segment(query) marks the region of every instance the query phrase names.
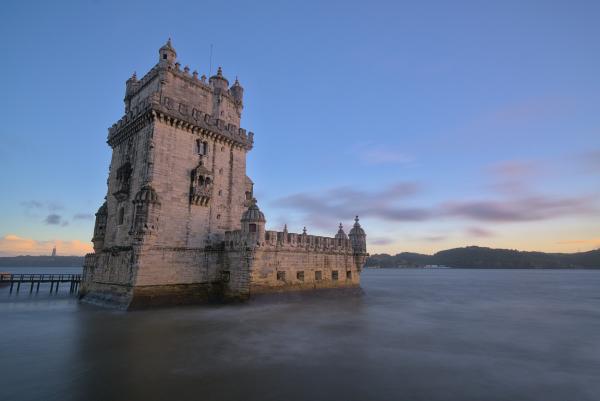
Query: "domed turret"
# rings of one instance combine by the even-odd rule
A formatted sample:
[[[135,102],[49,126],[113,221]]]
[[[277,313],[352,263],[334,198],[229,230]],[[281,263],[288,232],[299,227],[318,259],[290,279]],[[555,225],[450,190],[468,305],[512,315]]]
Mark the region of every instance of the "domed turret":
[[[348,237],[345,232],[344,232],[342,223],[340,221],[339,228],[339,229],[335,237],[337,239],[345,240],[349,238]]]
[[[242,232],[252,237],[251,239],[251,243],[262,244],[265,239],[265,226],[266,220],[264,215],[259,209],[255,198],[253,197],[247,210],[243,214],[241,219],[242,227]]]
[[[162,63],[171,64],[175,62],[177,56],[176,52],[171,43],[171,38],[169,38],[166,44],[162,46],[159,50],[159,62]]]
[[[99,252],[104,246],[104,240],[105,236],[107,219],[108,215],[107,209],[107,205],[106,200],[99,209],[95,215],[96,217],[93,237],[92,240],[95,252]]]
[[[228,89],[229,85],[229,81],[223,76],[222,69],[221,67],[218,67],[218,71],[217,71],[216,75],[211,76],[209,80],[209,83],[213,85],[214,88],[217,88],[225,91]]]
[[[354,253],[358,253],[361,254],[366,253],[366,234],[360,225],[358,216],[355,217],[355,223],[353,227],[349,233],[349,238],[351,242]]]
[[[247,222],[260,222],[265,223],[266,221],[264,214],[260,210],[258,206],[255,198],[252,198],[250,205],[247,210],[243,214],[241,220],[242,223]]]
[[[232,95],[236,102],[242,103],[243,99],[243,95],[244,89],[243,89],[236,76],[236,79],[233,85],[231,86],[230,91]]]

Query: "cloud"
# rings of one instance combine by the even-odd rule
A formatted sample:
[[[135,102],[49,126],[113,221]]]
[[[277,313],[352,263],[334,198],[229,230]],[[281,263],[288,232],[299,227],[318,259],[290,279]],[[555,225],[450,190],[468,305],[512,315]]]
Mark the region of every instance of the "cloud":
[[[383,146],[383,145],[370,142],[362,142],[356,144],[350,148],[349,153],[358,158],[363,163],[372,165],[389,164],[405,164],[413,162],[414,158],[396,147],[389,145]]]
[[[93,214],[89,213],[78,213],[73,216],[73,220],[93,220],[94,216]]]
[[[540,171],[540,166],[536,163],[532,161],[512,160],[497,163],[490,166],[487,169],[491,176],[492,182],[492,187],[504,193],[526,192],[531,186],[531,181]]]
[[[431,236],[427,236],[420,239],[431,242],[440,242],[446,239],[447,237],[448,236],[438,235],[435,235]]]
[[[428,210],[421,208],[399,206],[397,202],[411,197],[420,192],[420,186],[413,182],[400,182],[378,191],[371,192],[347,187],[340,187],[325,191],[320,194],[299,193],[290,195],[279,199],[274,202],[274,206],[297,210],[304,213],[307,224],[321,228],[327,228],[336,227],[338,222],[353,216],[372,217],[393,221],[420,221],[428,219],[431,215]]]
[[[53,247],[56,247],[58,254],[63,255],[83,255],[92,251],[91,243],[78,240],[71,240],[67,241],[57,240],[40,241],[29,238],[24,238],[13,234],[9,234],[0,238],[0,255],[5,256],[30,255],[50,255]]]
[[[379,238],[368,238],[367,242],[371,245],[388,245],[393,243],[395,241],[391,240],[393,239],[387,238],[377,237]]]
[[[49,214],[44,220],[44,222],[48,225],[60,225],[61,223],[62,218],[60,215],[56,214]]]
[[[555,198],[540,196],[500,200],[484,200],[447,202],[441,205],[441,215],[466,218],[480,221],[503,222],[536,221],[571,215],[580,215],[591,214],[596,212],[592,199],[587,197]]]
[[[60,203],[52,201],[46,201],[31,200],[27,201],[23,201],[19,204],[25,209],[25,215],[32,217],[39,218],[41,213],[45,210],[52,213],[50,215],[54,215],[56,211],[64,209],[64,206]],[[51,222],[46,224],[52,224]]]
[[[490,237],[494,235],[491,231],[478,227],[468,227],[466,231],[468,235],[475,237]]]

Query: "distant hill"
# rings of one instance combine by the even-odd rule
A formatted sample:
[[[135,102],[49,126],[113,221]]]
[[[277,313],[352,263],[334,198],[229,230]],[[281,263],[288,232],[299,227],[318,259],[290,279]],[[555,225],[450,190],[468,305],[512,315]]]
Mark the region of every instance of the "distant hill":
[[[428,255],[404,252],[396,255],[376,254],[368,258],[365,266],[372,267],[421,267],[427,265],[443,265],[451,267],[470,268],[600,268],[600,249],[586,252],[568,254],[564,253],[554,253],[532,252],[471,246],[462,248],[457,248],[441,251],[433,255]]]
[[[0,257],[0,267],[79,267],[83,266],[84,257],[80,256],[17,256],[15,257]]]

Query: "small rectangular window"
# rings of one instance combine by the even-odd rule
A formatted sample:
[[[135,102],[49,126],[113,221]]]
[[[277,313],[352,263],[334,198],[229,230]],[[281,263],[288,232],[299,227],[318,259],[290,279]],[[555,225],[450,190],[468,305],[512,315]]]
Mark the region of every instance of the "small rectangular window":
[[[337,279],[338,281],[338,271],[332,271],[332,280],[336,281]]]
[[[346,274],[346,279],[351,280],[352,278],[352,273],[351,271],[347,271]]]
[[[249,226],[249,232],[253,233],[257,231],[257,225],[253,223],[250,223]]]
[[[277,280],[280,281],[285,281],[285,271],[277,271]]]
[[[318,281],[322,280],[322,272],[320,271],[315,271],[315,280]]]
[[[221,281],[226,283],[230,281],[230,271],[222,271],[221,274]]]
[[[203,142],[201,139],[197,139],[196,142],[196,150],[197,154],[202,155],[207,155],[208,151],[208,144],[207,142]]]
[[[300,281],[304,281],[304,271],[298,271],[297,274],[297,279]]]

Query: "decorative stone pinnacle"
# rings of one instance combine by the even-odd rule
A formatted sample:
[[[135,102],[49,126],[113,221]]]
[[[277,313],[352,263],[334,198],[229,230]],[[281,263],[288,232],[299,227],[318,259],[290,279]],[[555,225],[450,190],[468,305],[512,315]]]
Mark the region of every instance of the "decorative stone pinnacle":
[[[217,72],[217,76],[221,77],[223,76],[222,71],[221,65],[220,67],[219,65]]]
[[[343,226],[341,222],[339,224],[339,229],[342,230],[343,228]]]
[[[194,79],[198,79],[198,73],[195,69],[192,74]]]
[[[190,68],[188,68],[190,67],[186,65],[184,68],[184,71],[185,73],[189,73]]]
[[[306,227],[304,227],[303,230],[303,234],[306,235],[307,231]]]

